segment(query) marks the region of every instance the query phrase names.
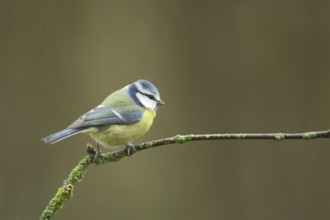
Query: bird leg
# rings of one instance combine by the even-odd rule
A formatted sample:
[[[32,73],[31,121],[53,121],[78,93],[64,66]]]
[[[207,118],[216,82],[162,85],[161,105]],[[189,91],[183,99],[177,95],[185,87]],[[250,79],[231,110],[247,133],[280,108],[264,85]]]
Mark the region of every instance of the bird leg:
[[[94,156],[94,161],[100,157],[101,153],[101,151],[99,146],[99,142],[97,140],[96,145],[95,149],[91,144],[87,143],[87,147],[86,152],[89,154]]]
[[[125,150],[127,156],[131,156],[135,153],[135,149],[133,148],[134,144],[130,143],[125,144],[126,147]]]

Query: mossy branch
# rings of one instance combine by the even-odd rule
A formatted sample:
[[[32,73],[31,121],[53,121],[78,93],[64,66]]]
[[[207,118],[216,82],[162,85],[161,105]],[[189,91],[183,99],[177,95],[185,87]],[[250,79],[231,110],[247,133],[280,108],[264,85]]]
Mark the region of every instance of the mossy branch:
[[[300,133],[267,133],[253,134],[245,133],[219,134],[179,135],[169,138],[138,144],[131,147],[131,154],[150,148],[171,144],[180,144],[191,141],[210,140],[244,140],[248,139],[263,140],[275,140],[279,141],[283,140],[302,139],[309,140],[323,138],[330,138],[330,129],[325,131],[316,131]],[[71,172],[66,180],[64,180],[62,187],[59,188],[56,194],[42,213],[40,219],[44,220],[49,219],[57,213],[63,206],[65,202],[71,198],[73,194],[74,184],[81,181],[87,171],[88,166],[92,164],[101,165],[111,162],[115,162],[128,155],[126,150],[125,149],[115,152],[102,154],[94,160],[94,155],[90,154],[84,157]]]

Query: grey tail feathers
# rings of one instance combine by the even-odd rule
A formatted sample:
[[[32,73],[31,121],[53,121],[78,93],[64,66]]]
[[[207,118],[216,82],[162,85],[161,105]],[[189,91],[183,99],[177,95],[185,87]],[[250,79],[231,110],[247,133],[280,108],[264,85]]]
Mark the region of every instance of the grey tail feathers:
[[[82,128],[68,128],[63,130],[50,135],[41,139],[43,142],[52,144],[62,140],[63,139],[67,138],[71,136],[81,132],[84,129]]]

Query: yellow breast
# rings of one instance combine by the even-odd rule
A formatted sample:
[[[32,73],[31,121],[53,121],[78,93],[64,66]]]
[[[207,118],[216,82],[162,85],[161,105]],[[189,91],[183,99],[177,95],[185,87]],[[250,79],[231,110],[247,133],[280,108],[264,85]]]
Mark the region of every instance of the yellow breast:
[[[134,124],[128,125],[114,125],[106,126],[96,130],[92,131],[89,133],[92,138],[99,142],[105,147],[110,147],[115,146],[124,145],[140,137],[148,131],[151,126],[153,122],[153,118],[156,116],[156,112],[152,110],[146,109],[144,112],[140,121]]]

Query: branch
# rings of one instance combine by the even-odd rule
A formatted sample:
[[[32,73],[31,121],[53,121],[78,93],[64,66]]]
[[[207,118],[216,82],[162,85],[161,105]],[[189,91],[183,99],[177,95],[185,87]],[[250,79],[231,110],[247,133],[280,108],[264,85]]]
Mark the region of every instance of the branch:
[[[179,135],[172,137],[149,142],[139,144],[131,147],[131,155],[139,151],[155,147],[172,144],[182,144],[190,141],[213,140],[245,140],[249,139],[260,140],[278,140],[276,141],[298,139],[308,140],[324,138],[330,138],[330,130],[325,131],[316,131],[300,133],[262,133],[258,134],[246,133],[240,133],[236,134],[232,133],[224,134],[219,134]],[[69,200],[73,195],[74,184],[81,181],[87,171],[88,166],[92,164],[101,165],[111,162],[115,162],[126,156],[128,156],[125,149],[115,152],[102,154],[94,160],[94,155],[92,154],[85,156],[71,172],[66,180],[64,180],[62,187],[59,188],[56,194],[42,213],[40,219],[44,220],[49,219],[57,213],[64,205],[65,201]]]

